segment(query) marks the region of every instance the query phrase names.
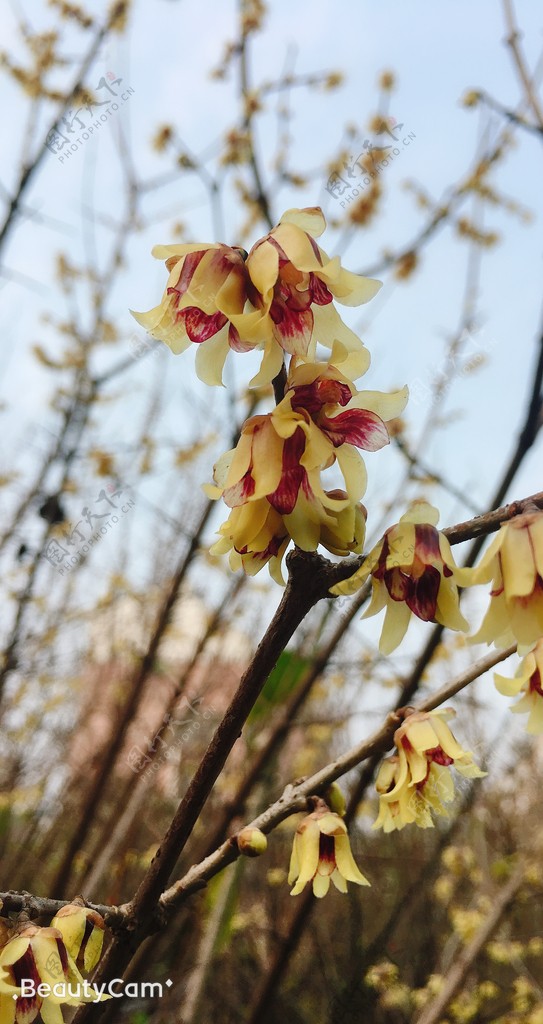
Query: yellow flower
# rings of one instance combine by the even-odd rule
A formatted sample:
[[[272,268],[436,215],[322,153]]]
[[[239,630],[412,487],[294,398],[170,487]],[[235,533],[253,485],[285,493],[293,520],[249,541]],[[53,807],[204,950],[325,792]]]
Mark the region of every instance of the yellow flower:
[[[385,420],[395,417],[407,401],[407,389],[387,395],[376,392],[359,392],[335,366],[323,363],[299,364],[293,359],[287,382],[287,394],[272,413],[253,417],[246,421],[236,448],[224,454],[214,466],[215,487],[205,488],[210,497],[221,497],[235,513],[240,507],[251,506],[244,514],[231,515],[220,531],[240,555],[249,553],[261,563],[250,571],[256,571],[271,555],[276,556],[287,535],[303,550],[315,550],[320,543],[338,556],[361,551],[365,532],[365,511],[358,502],[366,486],[366,470],[357,449],[377,450],[389,441]],[[320,474],[337,462],[344,478],[345,488],[324,489]],[[220,541],[212,553],[222,553],[231,549]],[[278,515],[272,516],[265,503]]]
[[[480,629],[471,639],[472,643],[485,642],[503,648],[517,641],[523,653],[543,636],[543,511],[524,513],[502,525],[497,535],[474,571],[473,583],[492,582],[490,604]]]
[[[358,571],[353,576],[330,589],[333,594],[351,594],[356,592],[370,575],[372,576],[372,600],[363,618],[374,615],[387,608],[379,645],[380,652],[388,655],[399,645],[407,630],[412,613],[424,621],[433,621],[455,630],[467,630],[468,624],[460,612],[458,587],[472,584],[472,570],[459,568],[455,563],[449,543],[443,533],[435,528],[440,514],[431,505],[421,501],[413,504],[396,525],[388,529],[381,540],[370,553]]]
[[[331,348],[334,342],[341,343],[343,371],[354,379],[368,368],[370,357],[359,338],[342,321],[332,303],[333,298],[346,305],[357,305],[370,300],[382,286],[380,282],[367,279],[341,268],[339,257],[329,259],[315,241],[327,224],[320,208],[287,211],[273,230],[254,245],[248,257],[244,250],[219,243],[154,246],[153,256],[166,262],[169,278],[160,304],[146,313],[133,313],[136,320],[154,337],[167,343],[174,353],[181,353],[192,342],[198,344],[196,368],[199,377],[207,384],[221,384],[223,367],[229,349],[241,352],[257,348],[264,350],[261,368],[249,385],[259,387],[270,382],[282,368],[284,351],[314,361],[317,340]]]
[[[165,291],[159,305],[144,313],[131,312],[135,319],[153,337],[166,343],[176,355],[181,353],[193,342],[197,344],[196,371],[201,380],[208,384],[221,384],[224,363],[229,350],[246,351],[258,344],[258,340],[246,345],[233,322],[241,316],[251,323],[251,313],[246,313],[248,276],[245,267],[245,251],[219,244],[197,244],[162,245],[154,246],[152,253],[155,258],[165,261],[169,275]],[[253,310],[252,314],[258,321],[261,315]]]
[[[210,549],[210,553],[217,556],[229,553],[230,568],[235,571],[242,567],[246,575],[256,575],[267,563],[272,578],[280,585],[285,585],[280,565],[290,539],[282,518],[269,503],[266,498],[235,507],[226,522],[222,524],[218,531],[220,538]]]
[[[80,970],[91,972],[100,959],[103,944],[105,929],[104,919],[97,912],[77,903],[66,905],[60,909],[51,922],[51,927],[58,929],[61,933],[68,952]]]
[[[61,932],[55,928],[45,928],[29,925],[8,941],[0,953],[0,991],[2,1000],[0,1021],[4,1024],[32,1024],[39,1013],[44,1024],[63,1024],[61,1004],[76,1006],[86,1002],[110,998],[104,994],[100,995],[94,987],[84,980],[66,949]]]
[[[283,350],[314,362],[317,341],[331,348],[334,341],[340,341],[346,350],[342,371],[354,379],[366,370],[371,358],[359,338],[342,321],[333,304],[334,298],[344,305],[355,306],[370,301],[381,287],[381,282],[365,278],[342,269],[339,257],[329,258],[314,240],[325,231],[326,223],[321,208],[288,209],[274,229],[256,243],[249,253],[246,265],[254,290],[248,292],[254,306],[262,310],[262,321],[251,326],[256,334],[263,339],[265,350],[263,380],[260,376],[251,383],[260,384],[276,375],[283,359]]]
[[[453,765],[464,777],[473,778],[486,776],[473,762],[472,755],[460,746],[445,721],[454,715],[453,709],[439,709],[432,712],[415,712],[408,714],[403,724],[395,733],[394,738],[397,754],[382,763],[376,781],[376,786],[379,797],[379,815],[372,828],[382,828],[385,832],[402,829],[406,824],[415,823],[421,828],[433,827],[432,812],[441,815],[448,815],[444,805],[454,798],[454,785],[448,769]]]
[[[540,639],[522,661],[513,679],[502,676],[496,673],[493,678],[498,692],[506,696],[515,696],[523,692],[521,700],[510,710],[515,713],[529,713],[527,732],[533,735],[543,734],[543,639]]]
[[[368,881],[360,872],[352,856],[346,825],[340,816],[330,811],[324,806],[305,817],[300,824],[295,835],[288,878],[289,884],[296,883],[290,895],[299,895],[308,882],[312,882],[314,896],[321,898],[329,891],[330,879],[341,893],[347,892],[347,880],[362,885],[370,885]]]

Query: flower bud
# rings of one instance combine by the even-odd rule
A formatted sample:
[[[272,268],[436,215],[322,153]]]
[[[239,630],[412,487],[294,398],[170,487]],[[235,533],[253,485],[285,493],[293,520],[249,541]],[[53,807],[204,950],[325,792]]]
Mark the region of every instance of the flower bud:
[[[103,918],[96,911],[76,903],[66,905],[60,909],[51,923],[52,927],[58,929],[61,933],[68,952],[79,968],[89,972],[93,970],[100,958],[104,939],[105,925]]]
[[[239,832],[236,838],[239,851],[242,854],[249,857],[255,857],[260,855],[266,851],[267,847],[267,839],[264,833],[257,828],[247,827]]]
[[[324,795],[324,798],[330,809],[341,817],[344,817],[346,812],[346,804],[345,797],[340,787],[336,781],[333,781],[327,789]]]

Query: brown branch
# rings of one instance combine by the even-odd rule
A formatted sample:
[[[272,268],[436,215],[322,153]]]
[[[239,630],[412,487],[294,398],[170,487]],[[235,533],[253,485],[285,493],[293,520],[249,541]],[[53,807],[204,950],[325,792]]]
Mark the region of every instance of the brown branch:
[[[137,892],[132,904],[132,913],[139,924],[151,914],[184,847],[233,746],[240,735],[244,724],[280,654],[309,610],[320,600],[328,596],[329,581],[332,568],[326,560],[313,553],[307,553],[296,549],[288,556],[289,580],[281,602],[255,654],[253,661],[242,677],[238,688],[207,749],[145,878]]]
[[[309,777],[297,783],[288,785],[280,798],[252,821],[247,827],[255,827],[267,834],[294,812],[307,810],[307,798],[312,795],[322,793],[328,785],[368,758],[383,755],[391,746],[394,733],[402,716],[392,711],[378,731]],[[235,860],[239,854],[234,837],[232,837],[200,864],[191,867],[185,876],[163,893],[160,902],[164,908],[183,902],[189,894],[198,890],[225,866]],[[503,651],[495,651],[476,662],[473,666],[417,705],[419,711],[431,711],[450,699],[475,680],[514,653],[516,649],[515,645]]]
[[[61,908],[72,901],[66,900],[60,900],[37,896],[26,891],[20,892],[6,891],[8,892],[0,892],[0,908],[3,914],[26,912],[30,918],[46,917],[51,918],[55,916]],[[86,907],[96,911],[104,918],[107,926],[113,930],[117,930],[127,927],[129,923],[128,915],[125,909],[121,907],[85,902]]]
[[[243,29],[239,46],[240,88],[245,114],[243,121],[243,130],[247,133],[250,143],[250,149],[249,160],[254,180],[255,188],[254,198],[260,210],[262,217],[271,230],[274,225],[274,220],[270,208],[269,200],[264,187],[262,175],[255,151],[255,145],[253,123],[253,115],[250,103],[250,96],[247,47],[248,39],[248,33]],[[240,8],[243,16],[244,0],[240,0]]]
[[[328,785],[370,756],[385,753],[391,745],[393,736],[402,716],[391,712],[382,727],[375,733],[309,777],[286,787],[281,797],[246,826],[268,833],[293,813],[307,810],[307,798],[325,790]],[[199,864],[193,866],[182,878],[163,893],[160,899],[161,910],[168,912],[185,901],[188,896],[205,886],[209,880],[240,856],[234,835]],[[516,649],[515,645],[505,650],[492,652],[418,705],[416,710],[426,712],[440,706],[478,678],[514,653]],[[1,909],[7,913],[27,909],[32,916],[53,915],[69,901],[39,897],[26,892],[20,893],[0,893]],[[108,918],[107,924],[113,930],[134,928],[134,902],[117,906],[90,903],[86,904]],[[268,641],[276,644],[275,633]]]

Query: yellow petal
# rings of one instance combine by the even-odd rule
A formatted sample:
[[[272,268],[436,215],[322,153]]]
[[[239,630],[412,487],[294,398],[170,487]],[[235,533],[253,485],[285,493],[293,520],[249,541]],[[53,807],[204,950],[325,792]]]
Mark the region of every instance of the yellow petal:
[[[533,551],[533,556],[538,574],[543,580],[543,512],[539,512],[533,519],[529,526],[529,530]]]
[[[326,875],[316,874],[313,879],[313,893],[318,898],[323,898],[328,892],[330,884],[330,875]],[[296,894],[296,890],[292,890],[292,894]]]
[[[347,885],[345,880],[338,870],[337,867],[333,872],[331,876],[331,880],[337,890],[344,894],[348,891]]]
[[[286,211],[282,216],[280,220],[280,224],[292,224],[315,237],[319,237],[324,231],[326,227],[326,220],[320,207],[313,207],[300,209],[293,208]]]
[[[308,816],[302,822],[296,834],[297,854],[299,875],[295,888],[291,891],[293,895],[299,894],[317,872],[319,860],[319,842],[320,830],[315,820]]]
[[[201,381],[211,386],[223,386],[222,375],[225,361],[229,351],[228,336],[228,326],[227,324],[212,337],[197,346],[195,361],[196,374]]]
[[[328,812],[321,816],[318,821],[320,832],[329,836],[347,835],[347,827],[341,817],[336,812]]]
[[[354,860],[351,849],[348,835],[341,835],[335,837],[335,857],[338,870],[346,881],[351,881],[361,885],[371,885],[365,877],[360,871]]]
[[[404,409],[407,403],[409,394],[407,386],[396,391],[388,393],[376,391],[361,391],[353,398],[349,404],[349,409],[353,408],[367,410],[376,414],[385,422],[398,416]]]
[[[408,608],[404,603],[396,602],[392,602],[388,604],[379,645],[380,652],[385,655],[391,654],[401,642],[406,634],[409,625],[411,614]]]
[[[408,509],[401,518],[400,522],[404,523],[423,524],[428,524],[436,526],[439,520],[439,510],[424,500],[418,500],[411,503]]]
[[[532,593],[535,583],[536,572],[530,535],[528,528],[515,529],[512,524],[507,531],[501,550],[502,569],[506,601],[515,596],[526,596]]]
[[[282,348],[272,339],[266,346],[260,369],[256,375],[249,381],[249,387],[254,388],[260,388],[267,384],[271,383],[281,370],[284,360],[284,353]]]
[[[523,680],[519,678],[508,678],[496,673],[494,675],[494,684],[497,690],[501,695],[510,697],[515,696],[520,692],[524,684]]]

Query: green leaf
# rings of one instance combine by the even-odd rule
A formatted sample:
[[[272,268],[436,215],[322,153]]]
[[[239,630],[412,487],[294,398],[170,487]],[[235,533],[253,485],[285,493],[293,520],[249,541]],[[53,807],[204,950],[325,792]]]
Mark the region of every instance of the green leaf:
[[[286,650],[281,653],[275,667],[272,671],[257,701],[248,718],[248,723],[251,724],[262,719],[278,706],[284,703],[295,690],[298,684],[311,664],[310,660],[302,657],[293,651]]]

